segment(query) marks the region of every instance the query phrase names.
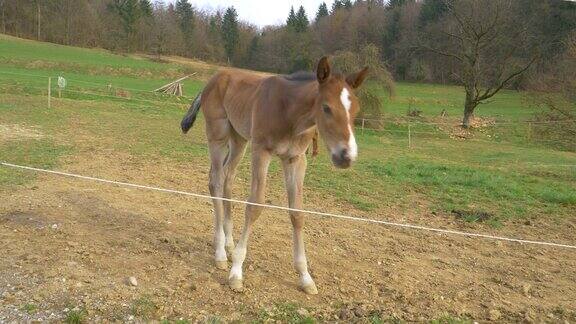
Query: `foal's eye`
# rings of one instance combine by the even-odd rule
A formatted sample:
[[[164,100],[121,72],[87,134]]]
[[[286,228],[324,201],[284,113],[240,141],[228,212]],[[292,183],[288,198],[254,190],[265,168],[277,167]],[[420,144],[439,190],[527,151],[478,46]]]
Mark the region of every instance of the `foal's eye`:
[[[330,107],[328,105],[324,104],[322,106],[324,113],[329,114],[331,114],[332,113]]]

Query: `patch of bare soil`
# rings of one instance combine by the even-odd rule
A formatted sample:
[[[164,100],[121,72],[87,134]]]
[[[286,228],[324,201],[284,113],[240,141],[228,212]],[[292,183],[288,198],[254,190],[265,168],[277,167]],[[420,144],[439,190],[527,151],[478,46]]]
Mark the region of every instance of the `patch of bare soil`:
[[[441,125],[438,128],[442,131],[447,132],[452,139],[470,139],[474,137],[474,133],[479,132],[481,133],[485,131],[486,128],[496,126],[496,122],[494,118],[482,117],[474,117],[470,122],[470,126],[469,129],[463,129],[460,122],[451,124]]]
[[[7,141],[19,140],[24,139],[36,139],[44,137],[43,133],[36,129],[16,124],[0,124],[0,142]]]
[[[119,321],[186,318],[195,321],[205,321],[215,316],[225,321],[254,319],[282,304],[296,303],[302,312],[323,321],[367,322],[371,316],[397,317],[407,321],[421,321],[449,314],[482,321],[521,322],[576,322],[576,251],[442,235],[332,219],[309,217],[306,226],[308,258],[320,295],[308,296],[299,291],[292,264],[290,221],[285,213],[267,209],[255,226],[245,266],[245,293],[233,293],[227,286],[227,272],[217,270],[212,262],[212,202],[157,192],[119,187],[41,174],[35,183],[0,193],[0,321],[63,320],[70,309],[83,309],[89,321]],[[207,167],[169,162],[158,159],[144,161],[120,154],[96,155],[73,158],[58,169],[99,177],[206,193]],[[574,241],[576,225],[569,222],[561,224],[536,221],[529,225],[511,224],[497,234],[569,242]],[[471,231],[490,232],[488,228],[433,215],[417,214],[401,215],[391,208],[381,210],[370,217]],[[352,214],[362,214],[319,193],[307,192],[305,204],[308,208]],[[285,204],[284,194],[275,188],[268,196],[273,204]],[[239,179],[235,189],[236,197],[245,197],[248,179]],[[243,206],[235,206],[235,234],[239,237]],[[24,305],[35,305],[32,311]],[[135,276],[136,286],[129,279]]]

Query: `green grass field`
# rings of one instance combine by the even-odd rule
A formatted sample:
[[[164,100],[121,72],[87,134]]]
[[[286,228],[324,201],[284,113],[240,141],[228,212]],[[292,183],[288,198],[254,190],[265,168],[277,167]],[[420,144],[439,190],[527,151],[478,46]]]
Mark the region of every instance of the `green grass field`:
[[[553,149],[553,145],[529,142],[526,135],[526,124],[512,122],[530,119],[536,110],[527,105],[520,92],[504,91],[491,102],[478,108],[478,115],[493,118],[504,123],[474,131],[474,138],[469,140],[451,139],[448,130],[429,125],[420,125],[417,121],[435,120],[442,110],[448,111],[448,121],[456,122],[460,117],[463,93],[460,87],[399,83],[394,99],[385,98],[384,117],[394,121],[387,124],[383,131],[358,130],[360,160],[352,171],[335,171],[324,153],[310,164],[307,186],[326,195],[334,196],[362,212],[373,213],[390,208],[405,211],[415,210],[422,214],[458,215],[465,221],[481,221],[495,227],[502,226],[515,219],[545,217],[553,220],[573,216],[576,206],[576,154]],[[56,168],[66,158],[109,150],[143,159],[161,158],[181,162],[192,158],[207,162],[207,153],[201,120],[188,139],[183,140],[177,127],[190,99],[177,99],[147,92],[171,80],[195,71],[194,64],[159,63],[145,58],[115,55],[105,51],[73,48],[0,36],[0,125],[16,125],[38,129],[47,136],[40,138],[25,138],[0,142],[0,160],[38,167]],[[68,79],[68,85],[61,98],[53,98],[52,109],[47,109],[47,78],[62,75]],[[0,190],[25,183],[32,179],[31,175],[0,168]],[[193,97],[202,87],[203,81],[195,79],[184,84],[187,97]],[[404,116],[410,106],[422,110],[423,118],[414,121]],[[129,90],[131,99],[120,97],[116,91],[121,88]],[[77,135],[95,139],[81,145],[74,139]],[[412,145],[408,148],[407,123],[411,121]],[[242,176],[248,176],[247,160],[241,167]],[[280,169],[277,163],[272,166],[272,174]],[[52,93],[57,96],[54,78]]]

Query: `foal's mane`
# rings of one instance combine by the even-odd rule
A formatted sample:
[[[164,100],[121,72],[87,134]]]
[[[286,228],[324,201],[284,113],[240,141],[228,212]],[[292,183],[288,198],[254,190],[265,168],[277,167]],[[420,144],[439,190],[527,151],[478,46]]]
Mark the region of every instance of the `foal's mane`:
[[[317,76],[316,74],[312,72],[303,71],[299,71],[291,74],[281,76],[285,79],[289,81],[298,82],[308,82],[315,81],[317,80]],[[332,75],[337,78],[343,78],[343,74],[336,72]]]
[[[303,71],[299,71],[291,74],[285,75],[283,75],[283,78],[289,81],[299,82],[303,82],[316,81],[317,77],[315,73]]]

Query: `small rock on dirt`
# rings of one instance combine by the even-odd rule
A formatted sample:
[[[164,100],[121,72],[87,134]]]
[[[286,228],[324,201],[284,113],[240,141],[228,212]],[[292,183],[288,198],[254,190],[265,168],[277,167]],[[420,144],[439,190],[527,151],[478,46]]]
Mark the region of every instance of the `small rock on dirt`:
[[[523,290],[524,295],[528,296],[530,293],[532,286],[529,284],[523,284],[522,288]]]
[[[309,316],[309,314],[308,310],[307,310],[303,308],[299,308],[297,311],[297,312],[300,316],[307,317]]]
[[[493,321],[496,321],[500,319],[501,318],[501,314],[499,310],[494,309],[489,311],[489,319]]]
[[[352,318],[354,314],[353,315],[352,311],[347,308],[343,308],[340,312],[339,317],[339,319],[343,320],[347,320]]]
[[[358,306],[359,307],[355,307],[353,311],[356,316],[362,318],[362,317],[366,317],[367,313],[362,307]]]
[[[134,287],[138,285],[138,283],[136,277],[132,276],[127,278],[127,282],[130,286],[134,286]]]
[[[536,313],[535,311],[531,309],[527,309],[524,317],[525,321],[530,323],[534,322],[534,321],[536,317]]]
[[[187,283],[185,284],[181,287],[185,290],[191,291],[195,291],[197,288],[197,286],[193,283]]]

